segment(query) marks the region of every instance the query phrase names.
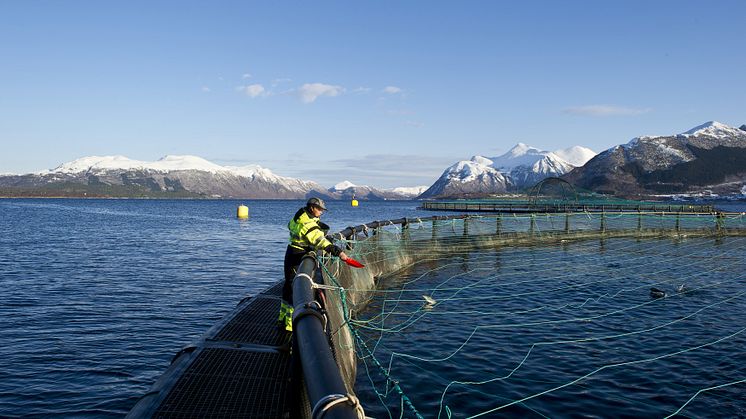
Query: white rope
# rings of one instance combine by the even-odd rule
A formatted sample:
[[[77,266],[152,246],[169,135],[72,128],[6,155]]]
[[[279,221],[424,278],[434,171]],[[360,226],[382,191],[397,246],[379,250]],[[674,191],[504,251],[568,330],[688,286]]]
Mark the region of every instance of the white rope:
[[[344,403],[352,405],[355,410],[356,414],[359,419],[365,419],[364,411],[358,399],[353,395],[348,393],[349,394],[331,394],[322,398],[317,402],[312,411],[312,419],[322,419],[329,410],[335,406]]]
[[[334,290],[338,290],[344,293],[345,289],[346,288],[332,285],[321,284],[313,282],[310,286],[314,289]]]

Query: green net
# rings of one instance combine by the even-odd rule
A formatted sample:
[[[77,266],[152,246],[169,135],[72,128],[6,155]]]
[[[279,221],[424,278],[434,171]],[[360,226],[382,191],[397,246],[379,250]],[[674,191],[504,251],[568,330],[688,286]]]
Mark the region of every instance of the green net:
[[[636,213],[505,214],[409,219],[400,224],[375,223],[377,228],[359,228],[347,240],[351,256],[366,264],[365,269],[353,269],[332,258],[325,260],[322,267],[326,284],[332,287],[326,293],[331,343],[349,392],[354,392],[358,362],[364,367],[374,393],[390,416],[451,416],[460,403],[450,399],[463,391],[480,410],[468,413],[480,417],[518,404],[540,417],[544,414],[529,405],[530,400],[549,393],[555,394],[613,366],[633,366],[671,357],[680,352],[713,345],[720,341],[694,342],[686,348],[664,350],[636,358],[587,365],[589,372],[550,382],[539,391],[518,392],[490,387],[516,378],[516,371],[523,371],[534,359],[529,355],[537,349],[589,343],[607,344],[612,339],[634,338],[692,314],[684,314],[673,319],[662,318],[657,326],[644,324],[625,332],[605,333],[601,329],[586,335],[572,328],[562,332],[569,338],[541,339],[540,327],[562,328],[567,323],[592,322],[597,318],[608,318],[618,311],[647,310],[652,300],[582,316],[575,311],[568,317],[560,315],[569,309],[591,309],[599,300],[616,298],[634,289],[646,289],[653,283],[672,288],[685,277],[690,286],[683,293],[715,286],[723,281],[696,281],[726,267],[733,282],[743,280],[746,220],[742,214]],[[484,347],[512,339],[506,333],[518,330],[532,342],[527,351],[496,354],[493,363],[501,364],[504,374],[466,375],[451,373],[458,358],[478,355],[478,339],[491,339]],[[434,394],[412,398],[411,393],[421,393],[421,385],[407,386],[408,377],[400,376],[397,367],[404,363],[432,374],[437,383],[428,383]],[[429,317],[464,322],[468,325],[452,336],[439,336],[451,326],[440,324],[433,329],[418,330]],[[600,294],[588,293],[588,283],[575,283],[579,271],[606,270],[591,282],[594,290],[605,290]],[[634,265],[609,262],[602,253],[607,252],[616,255],[638,255]],[[717,240],[727,237],[731,240],[727,251],[703,246],[700,239]],[[406,345],[408,337],[420,339],[417,352],[395,349],[387,340]],[[516,252],[512,272],[499,266],[507,248]],[[655,277],[654,282],[623,283],[619,275]],[[742,382],[737,379],[699,388],[699,394]],[[557,295],[557,302],[533,302],[534,297],[549,292]],[[502,321],[473,327],[467,322],[474,317],[477,323],[485,316]],[[714,307],[740,297],[741,293],[707,304]],[[511,292],[505,295],[493,291],[496,281]],[[662,259],[675,257],[676,266],[659,266]],[[542,248],[541,257],[519,250]],[[740,336],[738,329],[719,338]],[[433,344],[432,349],[418,348],[425,341]],[[666,248],[672,242],[684,244],[672,250]],[[533,255],[530,263],[518,263],[527,255]],[[650,260],[644,259],[656,249],[662,249]],[[425,399],[425,412],[418,401]],[[587,246],[593,246],[593,252],[585,252]],[[393,397],[398,408],[391,408]],[[532,318],[537,313],[548,317]],[[508,394],[496,396],[497,390]],[[510,306],[520,302],[524,307]]]

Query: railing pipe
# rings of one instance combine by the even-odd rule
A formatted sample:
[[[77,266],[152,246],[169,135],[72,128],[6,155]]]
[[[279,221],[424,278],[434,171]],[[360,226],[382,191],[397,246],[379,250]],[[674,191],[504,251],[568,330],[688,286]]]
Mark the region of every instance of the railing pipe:
[[[706,213],[715,211],[713,206],[709,205],[681,205],[645,203],[641,204],[612,204],[606,203],[580,204],[561,204],[557,205],[534,203],[525,203],[517,205],[513,203],[467,203],[447,202],[443,203],[431,202],[424,202],[421,208],[427,210],[491,211],[524,212],[539,212],[543,209],[546,212],[558,212],[562,210],[568,211],[572,208],[574,211],[595,212],[605,212],[618,211],[622,212],[643,211],[651,211],[656,212],[660,211],[675,212]]]
[[[414,219],[402,218],[393,220],[381,221],[376,221],[362,225],[348,227],[332,236],[335,238],[342,238],[347,239],[353,236],[356,232],[360,232],[366,229],[374,229],[380,227],[391,225],[401,225],[421,221],[463,219],[469,217],[469,215],[448,215],[446,216],[435,216],[424,218]]]
[[[355,405],[347,402],[333,403],[341,398],[348,397],[347,390],[331,351],[325,330],[326,318],[320,305],[315,299],[313,281],[317,266],[315,255],[309,254],[303,258],[298,268],[298,272],[293,281],[293,298],[295,303],[293,317],[293,332],[296,338],[307,392],[314,415],[314,419],[318,417],[344,419],[357,419],[358,415]]]

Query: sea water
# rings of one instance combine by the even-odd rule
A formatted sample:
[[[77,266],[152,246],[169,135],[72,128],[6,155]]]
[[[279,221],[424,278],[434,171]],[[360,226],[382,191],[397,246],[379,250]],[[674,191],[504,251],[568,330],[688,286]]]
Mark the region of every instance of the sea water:
[[[0,207],[0,417],[19,416],[122,417],[166,369],[175,353],[207,331],[216,321],[229,312],[245,295],[254,294],[283,278],[283,259],[288,236],[286,224],[305,201],[2,199]],[[328,202],[330,211],[321,218],[336,231],[373,220],[433,215],[416,209],[415,201],[387,202],[362,202],[358,208],[352,208],[349,202]],[[250,219],[236,220],[236,208],[242,203],[250,207]]]
[[[167,368],[174,354],[204,333],[246,295],[256,293],[282,278],[282,260],[287,240],[286,223],[304,201],[4,199],[0,201],[0,363],[0,416],[122,417]],[[330,211],[323,218],[334,231],[375,220],[430,216],[436,213],[417,210],[417,202],[361,202],[359,208],[352,208],[348,202],[329,202]],[[430,400],[429,386],[409,386],[414,401]],[[361,390],[373,413],[382,411],[376,396],[362,385]],[[251,215],[248,220],[237,220],[234,213],[241,202],[249,206]],[[452,333],[460,333],[463,323],[455,322]],[[743,359],[743,352],[733,354]]]
[[[425,418],[470,417],[665,417],[679,411],[685,417],[746,417],[746,237],[699,238],[679,236],[658,239],[602,238],[532,246],[528,245],[449,254],[426,258],[389,278],[381,278],[386,284],[353,323],[368,348],[361,351],[356,390],[370,417],[414,417],[415,410]],[[664,299],[651,292],[651,287],[665,291]],[[402,391],[414,408],[403,404]]]

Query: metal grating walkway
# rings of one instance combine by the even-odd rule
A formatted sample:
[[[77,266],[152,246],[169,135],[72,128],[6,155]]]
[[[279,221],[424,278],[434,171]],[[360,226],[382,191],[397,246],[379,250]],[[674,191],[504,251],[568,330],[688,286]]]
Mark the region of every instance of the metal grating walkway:
[[[246,343],[261,345],[280,346],[287,344],[290,340],[290,334],[277,327],[277,316],[280,311],[280,302],[279,298],[255,297],[246,307],[228,322],[211,340]]]
[[[205,336],[193,345],[186,348],[177,355],[168,369],[154,385],[150,392],[143,396],[126,417],[185,418],[289,418],[289,377],[290,361],[289,348],[290,334],[279,328],[277,324],[282,286],[281,281],[253,297],[244,299],[233,311],[207,332]]]
[[[281,346],[289,342],[290,335],[277,327],[277,320],[280,307],[280,299],[272,297],[254,297],[247,306],[230,320],[211,340],[245,343],[276,346]]]
[[[282,297],[282,294],[284,281],[279,281],[281,282],[276,283],[260,293],[259,295],[268,296],[274,296],[280,298]]]
[[[240,418],[252,417],[261,418],[283,418],[288,384],[288,372],[287,365],[289,358],[288,354],[254,352],[226,349],[205,349],[196,358],[189,369],[181,376],[153,416],[157,418]]]

